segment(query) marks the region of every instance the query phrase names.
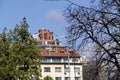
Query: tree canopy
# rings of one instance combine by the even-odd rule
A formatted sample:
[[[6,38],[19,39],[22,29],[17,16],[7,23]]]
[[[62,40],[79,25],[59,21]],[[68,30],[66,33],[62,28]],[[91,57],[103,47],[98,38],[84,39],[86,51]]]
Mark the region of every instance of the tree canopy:
[[[108,75],[107,80],[118,80],[120,79],[119,75],[120,77],[120,1],[118,0],[91,0],[92,2],[92,6],[91,7],[87,7],[81,6],[72,2],[69,0],[67,0],[70,4],[67,8],[65,12],[65,16],[67,20],[70,25],[67,28],[68,35],[70,40],[68,41],[74,44],[77,43],[77,48],[79,49],[84,46],[84,47],[89,44],[93,44],[95,45],[94,50],[94,56],[93,60],[96,60],[97,64],[96,63],[96,68],[103,67],[101,71],[98,72],[98,76],[100,76],[99,73],[102,72],[103,69],[107,71]],[[95,6],[94,4],[95,2]]]
[[[25,16],[20,23],[19,25],[17,24],[13,30],[7,31],[6,27],[0,35],[0,75],[1,73],[0,78],[0,80],[15,80],[19,79],[26,80],[33,80],[31,79],[36,78],[38,80],[41,75],[40,60],[40,53],[37,47],[37,43],[36,42],[32,36],[29,32],[28,30],[29,26],[27,22]]]
[[[47,75],[48,76],[44,77],[44,80],[54,80],[52,77]]]

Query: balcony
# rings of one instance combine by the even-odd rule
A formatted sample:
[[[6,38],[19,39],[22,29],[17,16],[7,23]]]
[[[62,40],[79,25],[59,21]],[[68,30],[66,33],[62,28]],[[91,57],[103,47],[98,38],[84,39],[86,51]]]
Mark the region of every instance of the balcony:
[[[43,63],[70,63],[68,62],[73,63],[80,63],[79,59],[71,58],[70,59],[66,58],[44,58],[40,61]]]

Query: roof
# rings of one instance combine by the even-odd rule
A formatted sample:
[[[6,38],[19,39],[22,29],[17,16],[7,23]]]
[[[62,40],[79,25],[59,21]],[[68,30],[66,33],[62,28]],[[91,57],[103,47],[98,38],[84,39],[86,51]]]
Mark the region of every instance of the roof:
[[[41,55],[44,57],[69,57],[67,56],[72,57],[76,57],[74,58],[79,57],[81,56],[77,53],[68,53],[70,54],[64,53],[50,53],[44,50],[44,51],[41,52]]]

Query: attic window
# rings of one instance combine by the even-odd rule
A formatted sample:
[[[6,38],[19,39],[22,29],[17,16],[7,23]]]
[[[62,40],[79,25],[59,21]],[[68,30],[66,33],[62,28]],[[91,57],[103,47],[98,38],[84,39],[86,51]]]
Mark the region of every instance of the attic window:
[[[61,49],[60,53],[64,53],[63,49],[62,51]]]
[[[73,53],[73,51],[69,51],[69,53]]]
[[[55,53],[55,50],[49,50],[49,53]]]
[[[49,52],[53,53],[56,51],[52,50]]]

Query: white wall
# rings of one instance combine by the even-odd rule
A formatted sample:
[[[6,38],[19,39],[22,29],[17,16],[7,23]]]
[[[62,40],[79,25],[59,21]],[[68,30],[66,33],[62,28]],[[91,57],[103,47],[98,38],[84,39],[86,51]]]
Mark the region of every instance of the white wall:
[[[42,72],[42,78],[43,78],[48,75],[52,77],[53,77],[54,80],[55,80],[55,77],[61,77],[62,80],[66,79],[65,78],[65,77],[69,77],[69,72],[68,72],[65,74],[64,70],[65,64],[41,64]],[[80,77],[81,79],[79,80],[83,80],[82,75],[82,65],[72,65],[74,64],[70,65],[71,72],[70,73],[71,80],[75,80],[74,77]],[[80,67],[80,74],[77,73],[79,72],[74,73],[74,67]],[[50,67],[51,68],[51,72],[44,72],[44,67]],[[61,67],[61,72],[55,72],[55,67]],[[68,67],[68,65],[65,66]]]

